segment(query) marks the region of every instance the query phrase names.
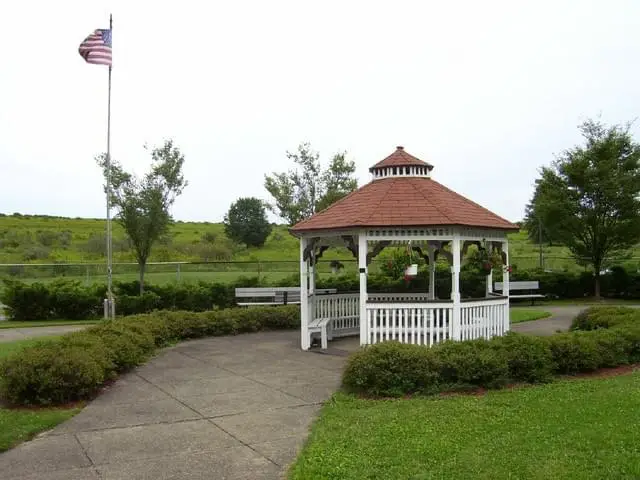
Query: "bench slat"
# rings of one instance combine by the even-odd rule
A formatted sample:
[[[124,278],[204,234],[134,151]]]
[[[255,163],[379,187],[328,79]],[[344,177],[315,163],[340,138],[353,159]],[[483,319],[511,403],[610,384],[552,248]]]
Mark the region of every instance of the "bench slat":
[[[515,281],[509,283],[509,290],[532,290],[539,289],[539,281]],[[494,286],[494,290],[498,290],[503,291],[503,282],[495,282]]]

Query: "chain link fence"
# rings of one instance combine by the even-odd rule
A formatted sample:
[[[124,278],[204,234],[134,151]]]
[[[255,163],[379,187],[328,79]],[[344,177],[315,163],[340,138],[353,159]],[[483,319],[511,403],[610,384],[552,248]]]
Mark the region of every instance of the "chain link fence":
[[[155,262],[147,264],[145,280],[152,283],[181,282],[202,280],[206,281],[229,282],[241,277],[257,277],[262,281],[274,281],[299,275],[299,261],[231,261],[229,262]],[[0,278],[12,278],[28,282],[37,281],[51,281],[57,279],[72,279],[88,284],[106,281],[106,263],[56,263],[54,264],[0,264]],[[356,259],[335,261],[319,261],[317,267],[320,275],[357,273],[358,268]],[[555,271],[587,269],[577,265],[572,256],[545,256],[543,269]],[[114,263],[113,268],[113,277],[115,281],[132,281],[138,279],[139,272],[137,263]],[[523,270],[539,268],[539,255],[511,256],[510,263],[518,269]],[[380,260],[374,260],[369,267],[371,273],[379,271]]]

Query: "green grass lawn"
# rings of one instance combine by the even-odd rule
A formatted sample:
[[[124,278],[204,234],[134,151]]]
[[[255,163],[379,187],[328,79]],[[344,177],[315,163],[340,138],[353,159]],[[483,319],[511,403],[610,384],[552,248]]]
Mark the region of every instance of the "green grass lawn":
[[[17,409],[0,407],[0,452],[8,449],[23,441],[30,439],[39,432],[49,429],[73,416],[80,411],[81,407],[69,408],[49,408]],[[27,346],[52,339],[57,337],[41,337],[37,339],[29,339],[13,342],[0,343],[0,360],[18,351]]]
[[[28,440],[38,433],[51,428],[75,415],[80,411],[81,407],[71,408],[51,408],[33,409],[29,410],[25,409],[9,409],[0,407],[0,452],[7,450],[21,442]]]
[[[522,308],[518,307],[515,308],[511,307],[510,310],[510,321],[512,324],[540,319],[549,317],[552,315],[551,312],[535,309]]]
[[[54,335],[50,336],[43,336],[35,338],[31,338],[27,339],[10,342],[0,342],[0,360],[20,350],[25,347],[33,345],[41,342],[45,342],[50,340],[59,338],[59,336]]]
[[[439,479],[573,479],[640,478],[640,372],[617,377],[563,381],[542,386],[490,392],[484,396],[460,396],[441,398],[380,401],[358,399],[340,393],[324,406],[307,443],[290,472],[290,480]]]

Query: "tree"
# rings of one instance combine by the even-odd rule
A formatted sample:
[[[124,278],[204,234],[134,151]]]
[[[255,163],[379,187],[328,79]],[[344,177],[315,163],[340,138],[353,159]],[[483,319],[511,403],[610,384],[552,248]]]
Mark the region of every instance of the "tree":
[[[140,179],[125,171],[117,161],[111,161],[110,176],[107,171],[106,155],[101,155],[96,158],[111,186],[110,199],[111,205],[116,211],[115,220],[121,224],[131,243],[139,268],[140,294],[144,293],[144,277],[146,266],[153,244],[166,235],[173,220],[169,210],[188,183],[185,179],[182,172],[184,156],[171,140],[167,140],[162,147],[154,148],[151,152],[152,163],[150,171]]]
[[[225,232],[229,238],[239,243],[244,243],[248,246],[252,246],[259,247],[263,246],[271,231],[272,227],[267,218],[265,208],[262,201],[253,197],[240,198],[232,204],[224,219]]]
[[[579,128],[585,140],[584,145],[575,147],[562,153],[551,166],[542,168],[532,201],[532,215],[541,220],[542,224],[552,232],[554,237],[567,246],[573,255],[580,263],[592,266],[595,277],[595,297],[600,298],[600,271],[614,258],[636,243],[640,234],[640,145],[634,142],[628,127],[606,126],[588,119]]]
[[[275,205],[269,205],[270,209],[284,219],[291,225],[295,224],[332,204],[357,188],[357,181],[354,176],[355,172],[355,162],[345,160],[345,153],[339,153],[334,155],[327,169],[323,171],[319,159],[319,154],[311,150],[310,143],[303,143],[298,146],[298,151],[293,153],[287,151],[287,158],[294,161],[294,169],[287,172],[265,175],[265,187],[275,201]]]
[[[319,211],[323,210],[350,193],[357,189],[357,181],[353,176],[355,173],[355,162],[345,160],[346,152],[334,154],[327,170],[322,175],[322,185],[324,188],[323,194],[317,202],[315,211]]]
[[[556,233],[552,231],[550,227],[543,224],[542,220],[536,216],[535,210],[536,200],[536,193],[534,193],[534,197],[531,202],[526,205],[525,212],[525,219],[521,226],[526,230],[529,240],[534,243],[538,244],[542,243],[551,246],[555,245],[560,246],[561,244]]]

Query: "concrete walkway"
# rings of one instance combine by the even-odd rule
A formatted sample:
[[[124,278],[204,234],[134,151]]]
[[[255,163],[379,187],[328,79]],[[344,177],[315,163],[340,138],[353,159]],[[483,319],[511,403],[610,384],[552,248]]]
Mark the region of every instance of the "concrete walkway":
[[[543,306],[537,307],[532,307],[541,310],[551,312],[552,316],[544,319],[514,324],[510,327],[513,331],[521,333],[527,333],[537,335],[551,335],[555,333],[559,330],[564,331],[568,330],[571,325],[572,321],[580,312],[589,307],[583,306]]]
[[[0,476],[3,480],[148,479],[158,480],[171,479],[280,479],[307,436],[309,427],[323,402],[338,388],[346,357],[299,351],[299,333],[288,331],[203,339],[184,343],[163,352],[145,365],[124,376],[93,401],[77,416],[35,439],[0,455]]]
[[[321,405],[339,386],[343,368],[348,352],[358,348],[358,339],[354,337],[335,340],[325,352],[302,352],[299,348],[299,333],[288,331],[202,339],[183,343],[164,351],[145,365],[122,377],[94,400],[78,415],[55,429],[0,455],[1,480],[152,479],[214,479],[218,480],[255,479],[268,480],[281,478],[306,438],[309,428]],[[553,318],[513,325],[515,331],[546,335],[569,327],[572,318],[584,307],[542,307],[555,313]]]
[[[44,336],[62,335],[71,332],[81,330],[91,325],[66,325],[64,326],[50,326],[36,327],[14,328],[8,328],[0,329],[0,343],[5,342],[10,342]]]

